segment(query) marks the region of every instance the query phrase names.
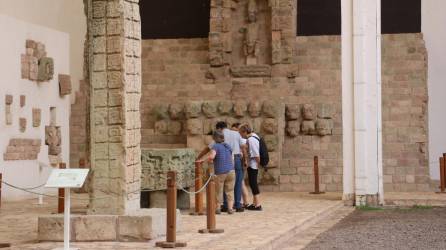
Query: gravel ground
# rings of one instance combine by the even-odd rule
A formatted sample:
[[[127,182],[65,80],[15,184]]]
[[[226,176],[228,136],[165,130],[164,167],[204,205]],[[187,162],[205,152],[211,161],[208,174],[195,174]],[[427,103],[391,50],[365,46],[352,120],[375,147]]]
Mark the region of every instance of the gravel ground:
[[[356,210],[348,216],[343,219],[333,227],[321,234],[308,245],[305,249],[360,249],[360,250],[373,249],[446,249],[446,208],[413,208],[409,209],[388,209],[372,211],[366,210]]]

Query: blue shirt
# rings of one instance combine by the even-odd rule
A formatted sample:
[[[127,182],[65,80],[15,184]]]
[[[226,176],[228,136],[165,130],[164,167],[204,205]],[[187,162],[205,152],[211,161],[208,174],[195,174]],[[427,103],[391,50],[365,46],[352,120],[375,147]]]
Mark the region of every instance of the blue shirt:
[[[232,157],[232,151],[230,146],[226,143],[214,143],[216,144],[212,145],[212,150],[216,151],[216,153],[215,157],[213,161],[214,165],[214,171],[216,175],[223,174],[225,174],[235,169],[234,168]]]

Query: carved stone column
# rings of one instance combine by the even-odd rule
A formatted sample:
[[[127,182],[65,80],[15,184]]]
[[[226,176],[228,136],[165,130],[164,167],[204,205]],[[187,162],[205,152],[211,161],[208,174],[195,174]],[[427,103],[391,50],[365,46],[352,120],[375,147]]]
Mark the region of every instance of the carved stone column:
[[[140,129],[141,125],[139,107],[141,92],[141,31],[139,9],[139,0],[87,0],[89,40],[89,70],[91,85],[90,123],[91,165],[92,176],[90,194],[91,199],[89,212],[93,214],[125,214],[139,209],[140,203],[141,170]]]

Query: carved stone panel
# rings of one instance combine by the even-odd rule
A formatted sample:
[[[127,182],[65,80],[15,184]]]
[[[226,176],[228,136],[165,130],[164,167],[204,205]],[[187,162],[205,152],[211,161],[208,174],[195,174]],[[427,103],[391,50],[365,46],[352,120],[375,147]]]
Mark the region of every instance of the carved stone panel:
[[[230,70],[232,76],[236,78],[245,77],[270,77],[271,75],[271,66],[269,65],[246,65],[242,66],[232,66]]]
[[[169,116],[169,112],[168,114],[169,108],[170,107],[166,104],[158,104],[153,108],[153,112],[157,120],[164,120],[168,118]]]
[[[194,185],[194,171],[195,153],[193,149],[143,149],[141,151],[142,176],[141,174],[141,188],[151,190],[167,189],[166,184],[166,176],[168,171],[177,171],[177,186],[186,188]]]
[[[26,118],[19,118],[19,128],[20,132],[24,133],[26,130],[27,122]]]
[[[60,96],[63,96],[71,94],[72,89],[71,84],[71,76],[69,75],[60,74],[58,75],[59,81],[59,90]]]
[[[39,61],[37,80],[41,82],[46,81],[53,79],[54,71],[54,63],[53,58],[48,57],[44,57],[39,60]]]
[[[41,109],[35,108],[34,108],[32,110],[32,119],[33,127],[40,127],[41,123]]]
[[[160,120],[155,122],[155,132],[158,134],[167,134],[168,132],[168,121],[164,120]]]
[[[27,160],[37,160],[38,155],[40,151],[41,140],[39,139],[10,139],[9,143],[3,156],[4,161]]]

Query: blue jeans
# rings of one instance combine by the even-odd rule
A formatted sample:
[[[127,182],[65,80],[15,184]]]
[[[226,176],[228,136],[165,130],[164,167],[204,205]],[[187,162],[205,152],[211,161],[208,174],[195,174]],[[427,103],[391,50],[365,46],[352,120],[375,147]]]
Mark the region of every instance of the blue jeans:
[[[235,177],[234,196],[234,207],[237,208],[241,208],[242,206],[241,202],[242,190],[242,184],[244,179],[244,175],[241,155],[235,155],[234,158],[234,163],[235,173],[236,179]],[[227,199],[225,193],[223,193],[224,198],[223,207],[227,209]]]

